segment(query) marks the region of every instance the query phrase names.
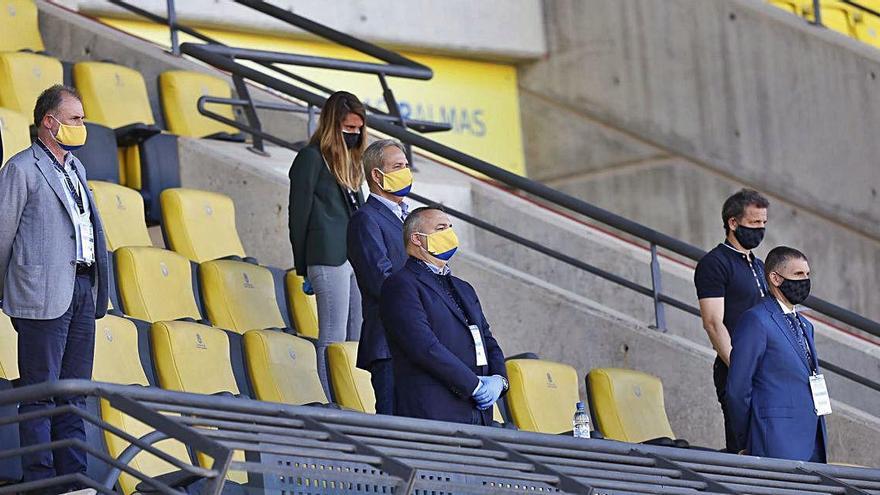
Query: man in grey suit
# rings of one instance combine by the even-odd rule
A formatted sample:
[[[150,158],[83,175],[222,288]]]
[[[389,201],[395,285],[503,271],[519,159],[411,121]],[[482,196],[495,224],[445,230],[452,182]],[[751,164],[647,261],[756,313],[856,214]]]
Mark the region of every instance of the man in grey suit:
[[[57,85],[44,91],[37,100],[34,111],[34,122],[38,129],[38,139],[31,147],[13,156],[0,171],[0,202],[5,210],[0,217],[0,297],[3,311],[10,317],[18,335],[19,387],[62,379],[90,379],[93,365],[95,321],[106,313],[108,302],[108,260],[102,223],[87,185],[83,164],[69,152],[85,143],[86,136],[82,104],[74,89]],[[23,455],[24,482],[86,471],[86,455],[82,450],[69,447]],[[25,446],[66,439],[85,440],[83,420],[74,414],[67,413],[19,422],[21,445]],[[81,395],[19,404],[19,415],[66,405],[85,408],[85,399]],[[49,493],[59,493],[56,486]]]

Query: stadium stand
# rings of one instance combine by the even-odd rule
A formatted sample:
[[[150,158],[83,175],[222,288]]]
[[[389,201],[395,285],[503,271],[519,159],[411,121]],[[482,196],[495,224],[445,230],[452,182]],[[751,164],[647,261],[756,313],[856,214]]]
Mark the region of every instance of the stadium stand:
[[[369,372],[356,367],[358,342],[338,342],[330,345],[327,349],[328,366],[333,395],[336,403],[345,408],[365,413],[375,414],[375,395],[371,384]]]
[[[12,52],[8,53],[0,53],[0,106],[16,111],[24,115],[32,115],[36,101],[41,92],[52,85],[64,83],[63,68],[60,61],[48,56],[25,52]]]
[[[252,330],[272,328],[281,329],[287,327],[276,299],[275,284],[272,272],[267,268],[239,261],[223,260],[215,260],[202,263],[199,267],[199,275],[202,298],[208,319],[214,326],[242,333]]]
[[[188,318],[198,320],[202,318],[194,289],[195,282],[191,265],[187,259],[174,252],[152,247],[123,247],[114,252],[117,283],[122,310],[127,315],[150,322]]]
[[[851,1],[829,0],[821,0],[819,4],[822,25],[837,32],[875,47],[880,48],[880,4],[874,0],[859,0]],[[815,8],[813,0],[768,0],[768,3],[784,10],[802,17],[807,21],[815,22]]]
[[[232,90],[225,81],[219,78],[191,71],[165,71],[159,77],[160,98],[166,124],[169,131],[180,136],[195,138],[211,138],[227,140],[243,140],[242,135],[235,128],[199,114],[195,109],[200,96],[210,96],[228,99],[232,97]],[[231,120],[235,118],[232,107],[224,105],[213,105],[211,111]]]
[[[0,52],[13,52],[23,50],[39,52],[44,50],[44,45],[38,24],[38,8],[32,0],[3,0],[0,4],[0,31],[3,35],[0,39]]]
[[[597,429],[603,434],[605,438],[634,443],[671,441],[663,443],[673,445],[675,438],[666,414],[662,384],[660,380],[650,375],[632,370],[604,368],[597,368],[590,371],[587,377],[587,387],[591,412]]]
[[[131,246],[153,246],[146,224],[142,197],[135,190],[113,183],[89,180],[89,185],[103,222],[108,250],[112,252],[119,248]]]
[[[4,165],[8,159],[31,145],[29,126],[30,120],[23,114],[4,108],[0,108],[0,166]]]
[[[251,330],[244,334],[243,343],[246,361],[254,397],[260,400],[295,405],[324,404],[328,402],[317,372],[317,362],[315,346],[306,339],[273,330]]]
[[[506,397],[506,402],[515,425],[522,430],[553,434],[568,432],[572,431],[572,418],[579,398],[578,375],[574,368],[566,364],[537,359],[508,359],[506,362],[510,387]]]
[[[162,191],[160,198],[162,209],[162,224],[166,242],[170,248],[197,263],[228,257],[245,258],[245,253],[235,224],[235,207],[230,197],[221,194],[191,189],[172,188]]]

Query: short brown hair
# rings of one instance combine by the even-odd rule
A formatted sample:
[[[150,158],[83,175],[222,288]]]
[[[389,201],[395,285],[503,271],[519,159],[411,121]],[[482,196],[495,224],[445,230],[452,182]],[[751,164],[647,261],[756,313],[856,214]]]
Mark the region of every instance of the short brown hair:
[[[56,111],[61,104],[65,95],[69,95],[81,101],[80,95],[74,88],[60,84],[56,84],[48,88],[41,93],[36,102],[34,109],[34,125],[39,126],[41,122],[46,115]]]
[[[722,208],[722,216],[725,232],[729,231],[728,221],[730,218],[741,219],[747,207],[752,206],[763,209],[768,208],[770,203],[764,196],[757,191],[752,189],[744,188],[726,199]]]

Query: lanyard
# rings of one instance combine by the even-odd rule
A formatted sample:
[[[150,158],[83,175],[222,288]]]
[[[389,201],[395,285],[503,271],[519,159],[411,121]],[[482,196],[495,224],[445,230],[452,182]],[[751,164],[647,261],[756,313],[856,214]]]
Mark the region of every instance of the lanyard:
[[[80,188],[75,186],[70,176],[64,167],[58,162],[56,158],[41,141],[38,140],[38,142],[46,154],[49,156],[53,163],[56,170],[60,172],[64,177],[66,185],[76,204],[80,215],[85,215],[85,210],[82,195]]]
[[[791,329],[802,336],[804,344],[803,350],[805,351],[807,360],[809,364],[809,367],[813,375],[817,375],[818,371],[815,367],[809,346],[809,342],[804,327],[796,313],[791,313],[792,317],[797,321],[797,328],[794,328],[792,321],[788,314],[784,315]]]

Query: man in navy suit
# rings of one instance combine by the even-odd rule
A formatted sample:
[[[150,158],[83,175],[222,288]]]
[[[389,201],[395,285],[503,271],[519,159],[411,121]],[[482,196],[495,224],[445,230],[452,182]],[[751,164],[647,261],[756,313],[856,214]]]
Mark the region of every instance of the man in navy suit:
[[[363,155],[364,169],[370,191],[369,199],[350,219],[347,238],[347,255],[355,273],[361,293],[363,321],[358,351],[357,366],[371,373],[371,380],[376,396],[376,413],[393,415],[393,373],[390,353],[379,313],[379,298],[382,285],[387,278],[403,266],[407,258],[405,248],[401,241],[403,234],[403,224],[408,212],[407,204],[403,200],[412,186],[412,175],[403,147],[399,142],[389,139],[372,142]]]
[[[404,223],[403,236],[409,258],[404,267],[386,280],[381,290],[380,312],[390,346],[394,372],[395,415],[481,425],[492,425],[492,405],[509,389],[503,352],[491,333],[472,285],[451,275],[447,262],[458,248],[458,241],[448,217],[439,207],[426,207],[413,210]]]
[[[727,398],[738,443],[750,455],[816,462],[826,462],[826,432],[824,415],[831,412],[823,375],[818,371],[818,359],[814,343],[813,325],[795,311],[795,307],[806,299],[810,291],[810,270],[806,256],[796,249],[781,246],[772,250],[765,259],[765,270],[770,294],[740,317],[733,336],[730,367],[727,382]]]

